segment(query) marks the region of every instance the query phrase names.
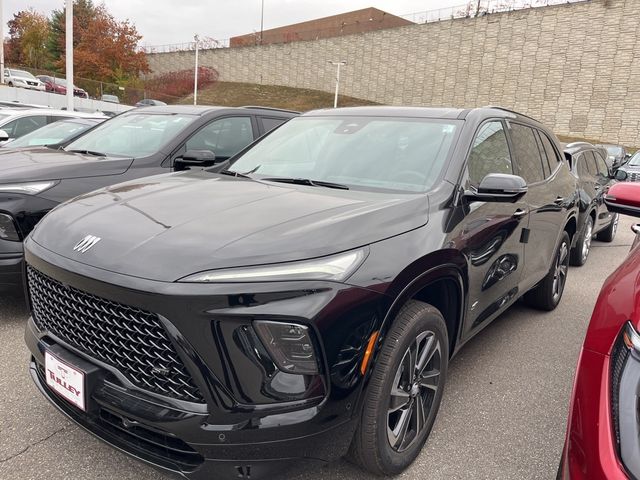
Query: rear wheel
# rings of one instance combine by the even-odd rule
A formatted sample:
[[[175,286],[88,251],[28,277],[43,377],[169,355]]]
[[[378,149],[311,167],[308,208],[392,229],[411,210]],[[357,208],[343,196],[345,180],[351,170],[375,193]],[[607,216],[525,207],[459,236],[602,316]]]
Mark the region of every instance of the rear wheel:
[[[594,223],[592,217],[589,215],[586,220],[583,230],[575,246],[571,251],[570,264],[576,266],[581,266],[585,264],[589,254],[593,236],[593,227]]]
[[[352,441],[349,458],[371,473],[378,475],[394,475],[400,473],[413,462],[420,452],[432,428],[442,397],[449,357],[447,327],[439,310],[423,302],[411,301],[401,310],[385,340],[376,362],[365,397],[359,425]]]
[[[614,240],[617,230],[619,219],[618,213],[614,213],[612,216],[612,219],[608,227],[597,234],[596,238],[601,241],[606,242],[611,242]]]
[[[562,235],[554,256],[554,260],[549,271],[542,281],[533,289],[528,292],[524,295],[524,300],[526,304],[538,309],[550,311],[556,308],[560,301],[565,287],[568,270],[569,260],[570,239],[568,234],[565,230]]]

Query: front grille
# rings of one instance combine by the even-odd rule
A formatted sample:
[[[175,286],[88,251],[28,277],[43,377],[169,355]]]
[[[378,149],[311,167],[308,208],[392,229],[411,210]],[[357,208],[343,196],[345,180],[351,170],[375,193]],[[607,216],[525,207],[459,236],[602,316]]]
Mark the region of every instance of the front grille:
[[[47,331],[83,352],[116,368],[135,385],[146,390],[177,399],[203,403],[204,399],[185,368],[156,314],[95,296],[64,285],[29,266],[27,270],[28,286],[34,322],[40,330]]]
[[[611,356],[611,406],[616,444],[619,448],[620,441],[619,424],[619,404],[620,382],[623,371],[628,357],[630,353],[629,349],[625,345],[621,335],[619,336],[614,345]]]
[[[628,181],[640,181],[640,172],[629,172],[628,179]]]

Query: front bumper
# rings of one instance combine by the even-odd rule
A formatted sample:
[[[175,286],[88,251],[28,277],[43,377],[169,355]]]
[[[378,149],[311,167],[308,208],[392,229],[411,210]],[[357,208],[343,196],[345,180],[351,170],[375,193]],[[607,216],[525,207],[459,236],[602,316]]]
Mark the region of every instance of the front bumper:
[[[23,261],[24,255],[22,242],[9,241],[0,239],[0,289],[9,288],[21,288],[23,283]]]
[[[87,292],[95,296],[157,313],[166,323],[167,332],[193,380],[203,394],[204,401],[200,403],[165,397],[131,384],[119,369],[94,357],[50,332],[41,330],[31,317],[26,328],[26,342],[31,352],[31,375],[41,391],[56,407],[76,422],[113,446],[154,465],[191,478],[272,478],[272,473],[303,461],[318,463],[330,461],[346,454],[359,416],[355,414],[364,382],[355,366],[361,357],[345,358],[345,352],[354,352],[353,337],[366,340],[389,302],[385,296],[368,290],[330,282],[226,285],[198,285],[154,282],[124,277],[58,257],[30,242],[26,257],[29,265],[67,286]],[[294,386],[299,398],[283,401],[289,387],[268,382],[261,368],[244,355],[238,332],[256,318],[294,319],[309,324],[316,333],[323,361],[322,382],[310,382],[310,394]],[[92,365],[97,371],[90,390],[89,411],[85,413],[68,404],[49,389],[43,377],[44,349],[57,349]],[[45,255],[63,265],[55,265],[42,259]],[[38,257],[30,253],[38,249]]]

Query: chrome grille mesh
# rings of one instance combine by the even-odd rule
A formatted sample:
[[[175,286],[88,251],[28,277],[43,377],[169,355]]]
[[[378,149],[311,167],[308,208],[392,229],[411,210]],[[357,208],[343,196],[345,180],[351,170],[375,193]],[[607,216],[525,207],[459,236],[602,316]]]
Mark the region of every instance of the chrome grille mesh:
[[[28,286],[34,321],[39,329],[47,331],[84,352],[116,368],[135,385],[143,389],[173,398],[196,402],[204,402],[201,393],[190,377],[156,314],[101,298],[62,284],[29,266],[27,270]]]

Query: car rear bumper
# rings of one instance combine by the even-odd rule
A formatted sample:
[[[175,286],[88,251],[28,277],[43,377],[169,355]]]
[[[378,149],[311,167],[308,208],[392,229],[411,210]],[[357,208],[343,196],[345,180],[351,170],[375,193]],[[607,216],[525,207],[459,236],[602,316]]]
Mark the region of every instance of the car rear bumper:
[[[568,429],[558,478],[564,480],[625,480],[629,478],[617,455],[611,412],[611,357],[583,349],[579,359],[568,421]]]

